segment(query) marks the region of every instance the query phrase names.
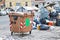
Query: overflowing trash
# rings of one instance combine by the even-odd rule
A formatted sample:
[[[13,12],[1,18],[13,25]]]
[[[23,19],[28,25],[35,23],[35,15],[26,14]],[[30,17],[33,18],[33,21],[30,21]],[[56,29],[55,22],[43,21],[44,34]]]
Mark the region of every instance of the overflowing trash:
[[[32,27],[33,25],[33,29],[37,29],[36,24],[34,21]]]
[[[59,26],[60,26],[60,18],[59,20],[60,17],[59,12],[54,9],[53,6],[56,4],[54,3],[48,3],[43,7],[42,8],[40,11],[40,15],[39,17],[41,18],[37,19],[38,17],[34,19],[35,24],[35,28],[37,28],[39,30],[54,30],[56,25]],[[39,14],[39,13],[37,14],[38,16]],[[40,24],[42,25],[37,25]],[[50,8],[50,9],[49,10],[49,8]],[[45,9],[46,9],[46,10],[45,11]],[[43,10],[44,10],[44,11],[43,12]],[[38,20],[39,20],[39,21],[38,22]],[[33,27],[34,27],[34,26],[33,25]]]
[[[41,26],[40,24],[40,30],[48,30],[49,28],[49,26],[47,25],[42,24]]]
[[[40,30],[40,25],[42,24],[37,24],[37,29]]]

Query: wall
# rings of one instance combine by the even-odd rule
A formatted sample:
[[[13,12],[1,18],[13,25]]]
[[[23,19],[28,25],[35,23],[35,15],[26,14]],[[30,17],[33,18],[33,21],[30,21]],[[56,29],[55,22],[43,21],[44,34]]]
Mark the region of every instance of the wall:
[[[60,0],[44,0],[46,1],[50,1],[48,2],[53,1],[60,1]]]
[[[31,0],[5,0],[6,7],[10,7],[10,4],[8,3],[12,2],[12,6],[16,6],[16,3],[20,3],[21,6],[24,6],[26,1],[27,3],[28,1],[28,6],[31,6]]]
[[[0,3],[0,5],[4,4],[5,2],[5,0],[2,0]]]
[[[44,0],[32,0],[32,6],[35,5],[33,6],[38,5],[39,9],[40,7],[40,6],[44,5],[42,3],[46,1]]]

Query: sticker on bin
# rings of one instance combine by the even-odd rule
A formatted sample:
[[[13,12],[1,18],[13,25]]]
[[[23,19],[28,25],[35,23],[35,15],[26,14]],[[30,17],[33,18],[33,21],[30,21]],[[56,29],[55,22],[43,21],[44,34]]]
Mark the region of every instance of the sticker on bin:
[[[23,23],[20,23],[20,28],[23,28]]]
[[[27,18],[25,20],[25,25],[26,27],[30,26],[30,20],[31,19]]]
[[[27,27],[25,26],[24,25],[21,21],[20,26],[21,27],[19,28],[24,29]]]

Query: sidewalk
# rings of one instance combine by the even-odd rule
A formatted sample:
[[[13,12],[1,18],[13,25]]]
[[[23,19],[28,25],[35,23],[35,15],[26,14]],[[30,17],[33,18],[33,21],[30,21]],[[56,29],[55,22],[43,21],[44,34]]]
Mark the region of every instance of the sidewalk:
[[[10,31],[6,30],[3,30],[3,32],[0,36],[7,40],[60,40],[60,27],[56,27],[53,31],[45,30],[47,31],[43,30],[45,31],[41,30],[32,30],[31,36],[29,33],[24,34],[24,37],[23,37],[19,34],[18,33],[14,33],[14,35],[12,36],[10,35]],[[5,32],[4,33],[4,31],[5,31]]]

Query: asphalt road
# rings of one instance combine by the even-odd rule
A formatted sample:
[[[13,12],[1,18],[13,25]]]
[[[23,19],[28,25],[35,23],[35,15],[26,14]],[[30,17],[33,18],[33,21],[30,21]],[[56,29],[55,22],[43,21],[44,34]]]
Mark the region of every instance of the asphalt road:
[[[49,30],[44,30],[46,31],[40,30],[32,30],[32,33],[31,34],[27,33],[24,34],[24,37],[21,37],[23,36],[19,33],[14,33],[13,37],[12,35],[11,37],[9,25],[10,21],[9,23],[9,17],[7,16],[0,16],[0,38],[7,40],[60,40],[60,27],[56,27],[55,25],[55,29],[51,31]]]

